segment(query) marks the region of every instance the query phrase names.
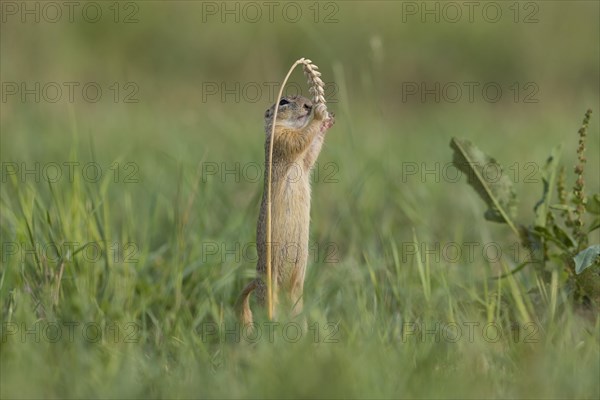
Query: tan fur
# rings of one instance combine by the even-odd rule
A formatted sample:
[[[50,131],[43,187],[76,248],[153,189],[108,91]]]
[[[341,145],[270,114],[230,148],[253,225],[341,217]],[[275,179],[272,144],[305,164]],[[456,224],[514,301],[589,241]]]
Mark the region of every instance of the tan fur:
[[[292,317],[300,313],[303,306],[303,287],[308,257],[310,210],[310,172],[321,150],[325,133],[334,123],[333,115],[328,114],[325,106],[321,103],[314,106],[311,101],[301,96],[290,96],[281,98],[275,130],[275,141],[273,146],[272,193],[272,247],[271,252],[274,311],[280,306]],[[265,184],[257,227],[257,248],[258,254],[257,277],[245,287],[238,299],[236,308],[241,321],[245,325],[252,324],[253,318],[249,303],[249,294],[254,291],[259,305],[264,308],[267,292],[265,283],[266,262],[267,168],[265,174]],[[265,114],[266,141],[265,146],[265,164],[268,169],[268,154],[274,109],[274,104]]]

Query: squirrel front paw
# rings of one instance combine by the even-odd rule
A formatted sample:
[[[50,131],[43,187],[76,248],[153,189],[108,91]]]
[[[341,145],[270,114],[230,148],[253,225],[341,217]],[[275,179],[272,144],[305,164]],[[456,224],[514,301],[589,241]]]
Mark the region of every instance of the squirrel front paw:
[[[335,122],[335,115],[332,111],[331,113],[327,113],[327,117],[326,118],[323,122],[321,127],[321,131],[323,132],[327,130],[333,126]]]
[[[320,103],[315,106],[314,111],[314,118],[318,120],[325,120],[328,116],[327,108],[324,103]]]

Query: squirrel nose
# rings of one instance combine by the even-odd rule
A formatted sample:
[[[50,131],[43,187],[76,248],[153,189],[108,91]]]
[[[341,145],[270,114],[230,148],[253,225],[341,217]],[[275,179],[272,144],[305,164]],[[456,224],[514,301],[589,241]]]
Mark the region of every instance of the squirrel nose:
[[[310,111],[312,108],[312,106],[308,104],[305,103],[304,106],[304,108],[308,109]]]

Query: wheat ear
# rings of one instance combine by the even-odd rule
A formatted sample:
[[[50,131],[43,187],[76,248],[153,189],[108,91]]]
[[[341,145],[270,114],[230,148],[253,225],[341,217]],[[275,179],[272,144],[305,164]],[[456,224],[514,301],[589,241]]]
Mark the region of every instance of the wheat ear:
[[[275,104],[270,140],[268,161],[267,196],[267,208],[266,223],[267,227],[266,234],[266,262],[267,284],[267,298],[268,316],[269,320],[273,320],[273,291],[271,253],[272,226],[271,215],[272,206],[271,197],[272,175],[272,159],[276,119],[277,121],[278,105],[282,96],[284,88],[291,74],[297,65],[302,64],[304,73],[308,79],[309,91],[312,94],[314,105],[326,103],[324,95],[324,84],[320,77],[321,73],[318,71],[318,67],[309,59],[301,58],[294,63],[289,70],[280,88]]]

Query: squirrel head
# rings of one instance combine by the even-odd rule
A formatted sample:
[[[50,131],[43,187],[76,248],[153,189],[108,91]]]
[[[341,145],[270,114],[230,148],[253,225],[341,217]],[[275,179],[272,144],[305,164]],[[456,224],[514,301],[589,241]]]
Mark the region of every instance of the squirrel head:
[[[294,96],[286,96],[281,98],[278,104],[276,127],[290,128],[295,129],[302,129],[312,120],[313,103],[308,99],[302,96],[292,95]],[[273,120],[274,110],[276,105],[275,104],[265,111],[265,127],[269,131]]]

